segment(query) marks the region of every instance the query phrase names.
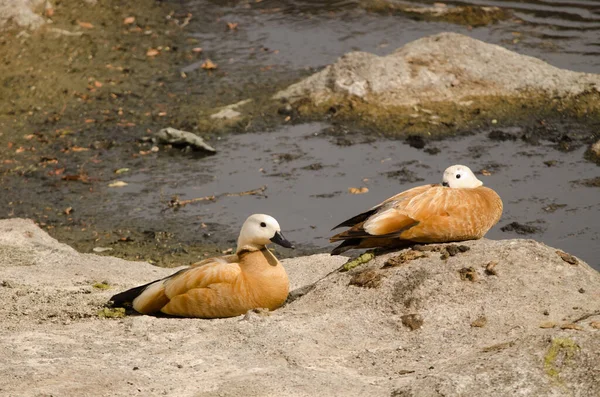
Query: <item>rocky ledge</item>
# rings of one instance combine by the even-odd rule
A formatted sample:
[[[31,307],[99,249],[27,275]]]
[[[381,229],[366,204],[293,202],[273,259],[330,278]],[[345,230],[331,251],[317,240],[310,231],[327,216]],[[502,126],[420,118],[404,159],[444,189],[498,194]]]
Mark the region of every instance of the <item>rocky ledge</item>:
[[[347,258],[319,255],[283,260],[295,290],[294,299],[276,312],[251,312],[236,318],[213,320],[161,318],[127,315],[104,308],[105,301],[117,291],[170,274],[173,270],[114,258],[79,253],[53,239],[27,219],[0,220],[0,318],[0,351],[0,395],[129,396],[133,394],[187,396],[309,396],[317,395],[380,396],[483,395],[600,396],[600,376],[597,365],[600,360],[600,274],[577,258],[532,240],[485,240],[423,247],[380,255],[348,272],[337,271]]]
[[[600,114],[600,75],[575,72],[554,67],[538,59],[516,53],[502,47],[490,44],[457,33],[442,33],[414,41],[386,56],[379,56],[364,52],[347,53],[335,63],[275,94],[274,99],[293,106],[300,115],[317,116],[332,115],[374,125],[383,130],[397,130],[424,123],[434,130],[436,125],[461,126],[473,120],[509,115],[513,117],[520,112],[561,111],[570,110],[578,116],[596,115]]]

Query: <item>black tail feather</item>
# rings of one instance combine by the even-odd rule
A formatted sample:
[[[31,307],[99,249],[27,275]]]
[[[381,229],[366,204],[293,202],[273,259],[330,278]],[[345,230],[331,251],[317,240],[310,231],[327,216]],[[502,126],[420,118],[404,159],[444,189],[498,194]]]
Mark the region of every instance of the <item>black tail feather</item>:
[[[338,255],[359,245],[362,239],[356,238],[355,239],[351,239],[345,240],[331,251],[331,255]]]
[[[374,208],[376,209],[373,209],[355,216],[347,220],[332,228],[331,230],[334,230],[341,227],[351,227],[358,223],[365,221],[366,219],[376,212],[378,208]]]
[[[130,289],[115,295],[110,298],[110,300],[112,303],[111,307],[121,307],[130,306],[134,299],[140,295],[148,286],[157,281],[152,281],[152,282],[136,287]]]

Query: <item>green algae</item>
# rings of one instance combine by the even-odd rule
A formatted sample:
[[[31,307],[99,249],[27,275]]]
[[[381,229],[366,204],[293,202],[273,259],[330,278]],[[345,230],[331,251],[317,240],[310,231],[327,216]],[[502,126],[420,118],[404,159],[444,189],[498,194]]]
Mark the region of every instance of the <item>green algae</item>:
[[[126,313],[126,312],[125,308],[103,308],[97,312],[97,316],[100,318],[121,318],[125,317]]]
[[[559,381],[561,369],[568,364],[571,359],[580,351],[580,347],[576,342],[569,338],[554,338],[551,343],[550,347],[544,357],[544,370],[549,377]]]
[[[342,272],[346,272],[351,270],[359,266],[360,265],[367,263],[375,258],[375,254],[372,252],[365,252],[357,258],[350,260],[342,266],[341,270]]]

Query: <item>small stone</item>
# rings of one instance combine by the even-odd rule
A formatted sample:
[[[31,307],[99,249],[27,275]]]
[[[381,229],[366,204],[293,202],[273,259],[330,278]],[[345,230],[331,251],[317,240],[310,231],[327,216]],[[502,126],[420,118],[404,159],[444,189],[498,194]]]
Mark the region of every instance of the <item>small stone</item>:
[[[366,270],[356,274],[350,279],[349,285],[352,285],[365,288],[377,288],[381,283],[383,275],[375,270]]]
[[[407,327],[412,331],[418,329],[423,325],[424,321],[421,315],[419,314],[407,314],[409,315],[405,315],[401,316],[401,320],[403,325]]]
[[[485,267],[485,273],[488,275],[497,275],[497,271],[495,269],[496,265],[497,267],[497,262],[491,261],[493,262],[489,262]]]
[[[213,119],[231,120],[237,118],[241,116],[241,113],[235,110],[228,108],[226,108],[216,113],[211,115],[210,118]]]
[[[538,326],[541,328],[547,329],[550,328],[554,328],[556,325],[556,323],[551,321],[545,321],[547,322],[543,322]]]
[[[429,256],[424,252],[411,249],[400,254],[396,256],[390,258],[385,262],[383,267],[395,267],[400,266],[410,261]]]
[[[585,289],[584,288],[580,288],[578,291],[578,292],[583,294],[584,292],[585,294]]]
[[[477,327],[480,328],[485,326],[487,323],[487,319],[485,316],[481,316],[475,320],[470,324],[472,328],[473,327]]]
[[[475,269],[471,267],[467,268],[463,268],[459,270],[459,272],[461,280],[465,281],[469,281],[473,282],[477,281],[478,278],[477,273]]]

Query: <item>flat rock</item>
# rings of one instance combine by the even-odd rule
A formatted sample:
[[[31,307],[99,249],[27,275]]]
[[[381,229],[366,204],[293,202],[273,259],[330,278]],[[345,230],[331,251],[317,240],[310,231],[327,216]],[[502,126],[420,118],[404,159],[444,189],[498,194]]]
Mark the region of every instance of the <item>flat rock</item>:
[[[45,23],[45,19],[33,11],[34,9],[39,7],[45,1],[41,0],[4,0],[0,2],[0,30],[12,24],[23,28],[36,29]]]
[[[294,289],[313,286],[307,293],[276,311],[215,320],[160,318],[133,315],[109,319],[103,305],[115,292],[171,274],[178,269],[159,268],[146,263],[81,253],[54,240],[29,220],[0,220],[0,337],[0,395],[120,396],[143,395],[196,396],[312,396],[316,395],[379,396],[504,396],[518,393],[535,396],[600,396],[600,377],[596,367],[600,359],[600,331],[593,325],[599,322],[600,274],[581,261],[576,267],[561,259],[555,249],[531,240],[483,240],[460,243],[470,248],[442,260],[440,251],[449,250],[446,244],[436,251],[430,246],[395,266],[382,267],[399,253],[384,254],[345,273],[335,271],[347,258],[322,254],[283,260]],[[478,277],[463,281],[460,272],[469,267]],[[378,283],[351,283],[367,275]],[[485,266],[496,261],[494,276],[485,272]],[[561,326],[540,329],[544,322],[553,322]]]
[[[176,145],[188,145],[196,149],[204,150],[210,152],[215,153],[216,151],[213,147],[207,144],[202,138],[195,134],[185,131],[174,129],[176,128],[168,127],[160,130],[156,133],[156,136],[161,143],[171,144]]]
[[[564,97],[588,91],[598,92],[600,88],[600,75],[575,72],[554,67],[538,59],[513,52],[499,46],[490,44],[456,33],[441,33],[411,42],[386,56],[379,56],[364,52],[352,52],[343,56],[335,63],[326,67],[321,71],[275,94],[274,99],[294,102],[307,99],[317,105],[325,102],[354,97],[370,103],[382,106],[408,106],[426,103],[447,101],[456,103],[477,97],[499,96],[508,97],[524,97],[541,94],[556,97]]]

